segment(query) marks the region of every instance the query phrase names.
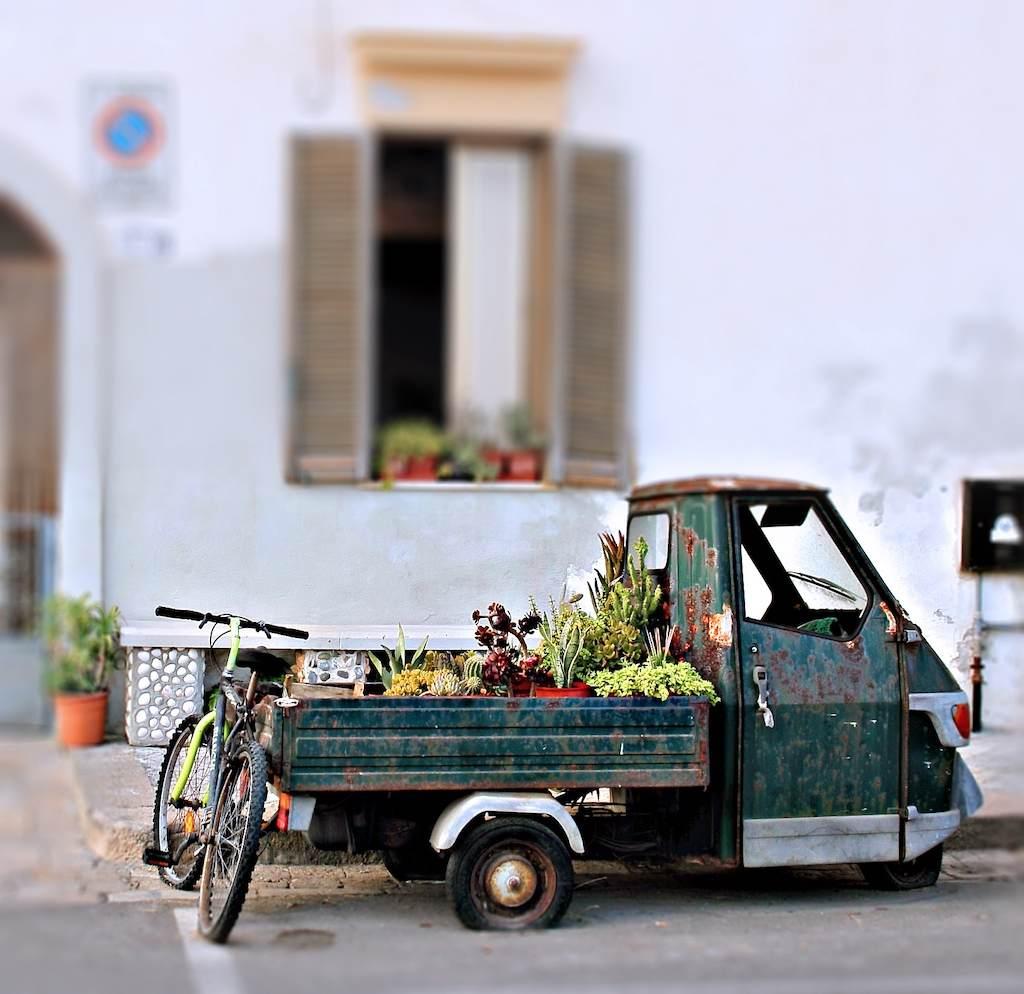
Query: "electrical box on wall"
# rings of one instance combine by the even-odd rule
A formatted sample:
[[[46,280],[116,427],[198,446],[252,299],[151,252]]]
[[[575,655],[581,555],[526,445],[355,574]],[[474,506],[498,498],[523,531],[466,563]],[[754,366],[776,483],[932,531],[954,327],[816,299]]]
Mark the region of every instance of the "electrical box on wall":
[[[961,569],[975,572],[1006,571],[1024,571],[1024,480],[969,480],[964,483]]]

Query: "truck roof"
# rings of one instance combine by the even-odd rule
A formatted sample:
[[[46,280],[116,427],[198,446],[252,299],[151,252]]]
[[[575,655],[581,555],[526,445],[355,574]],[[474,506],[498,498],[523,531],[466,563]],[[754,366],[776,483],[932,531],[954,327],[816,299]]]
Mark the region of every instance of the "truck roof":
[[[719,476],[691,477],[640,485],[633,488],[627,499],[634,500],[698,493],[784,491],[807,492],[824,492],[826,488],[811,484],[796,481],[766,478],[731,476]]]

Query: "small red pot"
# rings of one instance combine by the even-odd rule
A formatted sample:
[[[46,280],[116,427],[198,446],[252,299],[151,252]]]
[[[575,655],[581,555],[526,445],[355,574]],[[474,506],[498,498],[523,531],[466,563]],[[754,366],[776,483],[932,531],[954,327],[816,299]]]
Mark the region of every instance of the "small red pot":
[[[536,697],[541,698],[586,698],[592,695],[592,691],[589,685],[582,681],[576,680],[569,688],[547,687],[538,686],[535,690]]]
[[[528,678],[522,678],[511,681],[510,688],[514,697],[528,697],[532,696],[533,690],[533,681]]]
[[[406,459],[401,473],[396,475],[396,479],[413,480],[435,480],[437,476],[438,460],[435,456],[411,456]]]
[[[542,478],[543,458],[541,451],[530,449],[522,450],[513,450],[505,454],[504,470],[501,478],[512,481],[527,482],[536,482]]]
[[[480,453],[480,456],[483,461],[495,469],[495,478],[500,479],[504,478],[505,474],[505,455],[501,450],[494,448],[483,448]]]

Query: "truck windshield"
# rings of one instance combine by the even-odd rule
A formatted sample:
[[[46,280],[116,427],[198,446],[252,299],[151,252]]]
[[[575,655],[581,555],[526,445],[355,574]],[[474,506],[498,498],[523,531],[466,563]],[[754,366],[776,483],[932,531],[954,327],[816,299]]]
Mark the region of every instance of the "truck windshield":
[[[648,545],[647,568],[653,572],[665,569],[668,561],[669,545],[669,516],[666,511],[657,513],[637,515],[629,519],[627,552],[632,556],[637,538],[643,537]]]

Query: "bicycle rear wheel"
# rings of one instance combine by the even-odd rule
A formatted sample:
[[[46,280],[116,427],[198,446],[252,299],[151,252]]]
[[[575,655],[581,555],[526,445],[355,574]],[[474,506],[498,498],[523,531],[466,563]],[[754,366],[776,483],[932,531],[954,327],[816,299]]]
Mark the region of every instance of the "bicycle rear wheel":
[[[246,741],[233,758],[222,767],[222,777],[208,842],[204,854],[199,896],[198,931],[204,937],[216,943],[226,942],[243,906],[258,855],[261,825],[267,794],[267,768],[265,754],[256,742]]]
[[[176,865],[159,868],[159,877],[170,887],[181,890],[192,890],[199,879],[202,868],[202,846],[197,839],[205,806],[203,801],[208,788],[211,763],[212,725],[206,728],[185,787],[177,804],[171,802],[170,795],[182,771],[199,716],[193,715],[180,722],[166,749],[156,788],[153,819],[154,844],[159,851],[175,854],[184,843],[185,847]]]

